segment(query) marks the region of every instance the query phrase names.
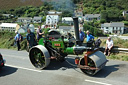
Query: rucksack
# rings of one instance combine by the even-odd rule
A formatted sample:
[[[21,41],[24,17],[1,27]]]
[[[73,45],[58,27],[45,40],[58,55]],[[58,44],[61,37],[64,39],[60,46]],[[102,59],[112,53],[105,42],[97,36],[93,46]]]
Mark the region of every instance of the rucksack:
[[[99,39],[98,38],[95,42],[95,47],[99,47],[102,41]]]

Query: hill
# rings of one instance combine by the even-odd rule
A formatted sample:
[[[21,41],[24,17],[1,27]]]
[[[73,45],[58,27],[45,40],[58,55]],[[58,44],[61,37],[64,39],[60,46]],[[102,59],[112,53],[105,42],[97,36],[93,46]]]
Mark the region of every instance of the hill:
[[[43,2],[40,0],[0,0],[0,9],[4,10],[5,9],[15,8],[21,6],[29,6],[27,5],[36,6],[41,6]]]

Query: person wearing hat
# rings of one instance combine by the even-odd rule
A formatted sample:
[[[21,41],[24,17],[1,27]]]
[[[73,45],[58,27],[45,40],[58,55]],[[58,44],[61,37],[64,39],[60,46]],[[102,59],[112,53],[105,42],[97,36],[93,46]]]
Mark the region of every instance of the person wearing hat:
[[[107,52],[109,57],[111,51],[113,47],[113,39],[112,41],[111,37],[108,37],[107,41],[106,42],[106,47],[104,53],[106,56]]]
[[[86,31],[87,35],[87,40],[85,41],[89,42],[90,40],[94,40],[94,36],[91,35],[89,31]]]
[[[85,39],[85,35],[83,31],[82,32],[80,28],[79,30],[79,35],[81,43],[83,43],[84,39]]]
[[[16,34],[15,39],[17,46],[17,50],[19,51],[21,47],[20,44],[21,37],[19,33],[17,32],[19,31],[15,31]]]

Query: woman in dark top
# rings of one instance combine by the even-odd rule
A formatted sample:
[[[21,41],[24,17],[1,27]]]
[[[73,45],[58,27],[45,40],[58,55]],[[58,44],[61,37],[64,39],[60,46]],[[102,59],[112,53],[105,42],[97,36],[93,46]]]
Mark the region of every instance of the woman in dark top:
[[[37,40],[39,41],[40,38],[42,38],[42,36],[44,33],[42,31],[40,26],[38,26],[37,33]]]

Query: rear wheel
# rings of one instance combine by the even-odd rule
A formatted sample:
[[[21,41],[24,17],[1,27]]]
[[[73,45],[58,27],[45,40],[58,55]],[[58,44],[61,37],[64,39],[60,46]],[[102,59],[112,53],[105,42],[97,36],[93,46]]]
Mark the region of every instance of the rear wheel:
[[[90,76],[93,76],[94,75],[96,70],[86,69],[84,67],[80,68],[81,70],[81,71]],[[89,58],[88,59],[88,66],[91,67],[96,67],[94,62]],[[80,65],[83,66],[85,66],[85,61],[83,57],[80,61]]]
[[[40,50],[37,48],[33,48],[30,53],[30,59],[31,63],[37,68],[40,69],[42,69],[46,67],[45,63],[46,65],[45,61],[45,57],[41,50]]]

